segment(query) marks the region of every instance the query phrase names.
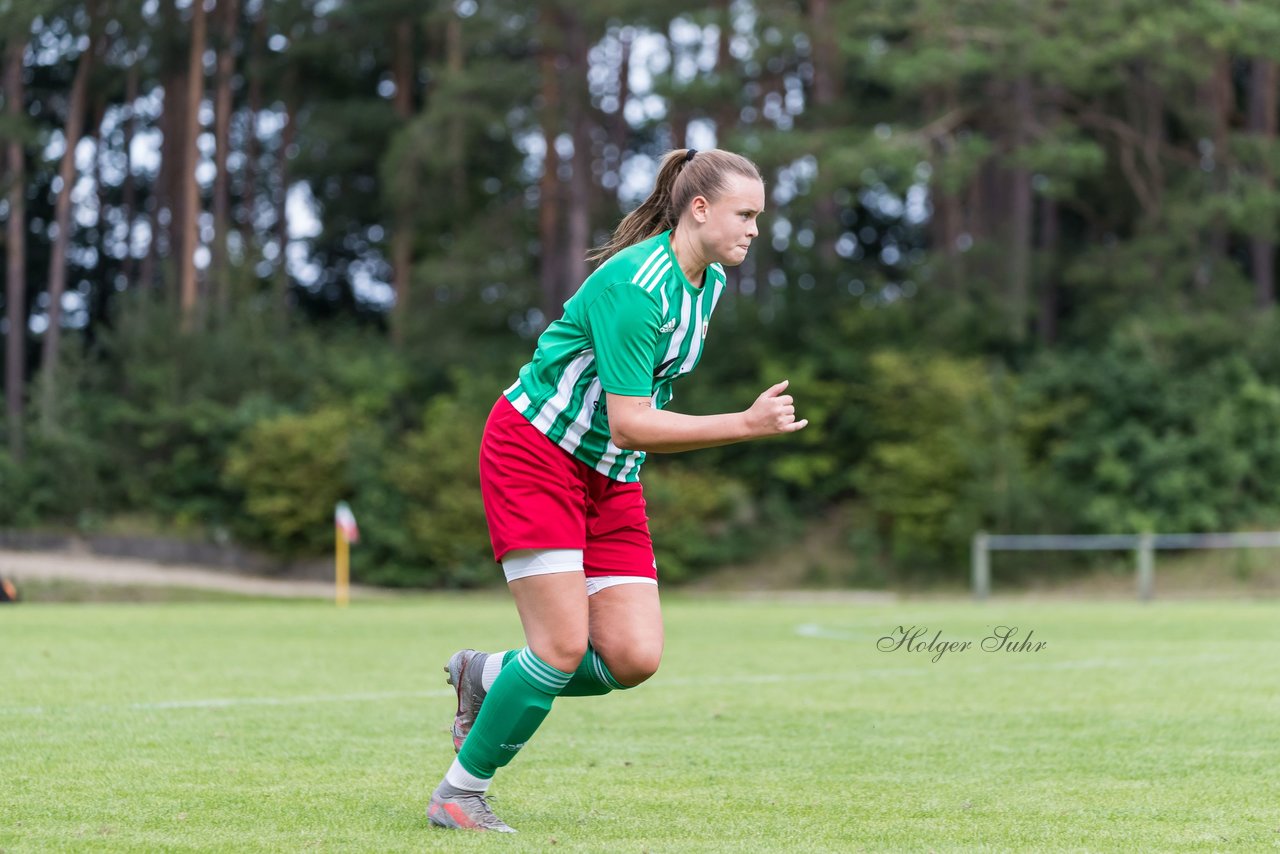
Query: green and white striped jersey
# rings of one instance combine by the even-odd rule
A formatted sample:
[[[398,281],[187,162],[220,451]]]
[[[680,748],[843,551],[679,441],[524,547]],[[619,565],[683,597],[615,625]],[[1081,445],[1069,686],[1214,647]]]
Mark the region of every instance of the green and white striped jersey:
[[[616,481],[637,481],[645,452],[623,450],[611,441],[604,392],[652,399],[655,407],[661,409],[671,401],[673,380],[692,371],[700,359],[711,315],[726,285],[723,267],[715,263],[706,271],[702,288],[693,286],[683,274],[672,250],[669,230],[619,252],[603,263],[565,304],[563,317],[550,324],[540,337],[532,360],[520,370],[518,380],[504,392],[507,399],[537,428],[568,453]]]

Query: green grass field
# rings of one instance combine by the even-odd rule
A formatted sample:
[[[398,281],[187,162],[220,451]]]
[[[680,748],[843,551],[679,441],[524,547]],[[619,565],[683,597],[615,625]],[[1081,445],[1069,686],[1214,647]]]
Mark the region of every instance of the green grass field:
[[[317,602],[25,605],[0,610],[0,851],[733,851],[1247,851],[1280,848],[1280,606],[1262,602],[1137,604],[910,602],[894,605],[772,603],[671,597],[667,603],[667,654],[662,671],[645,687],[601,698],[562,698],[535,740],[495,782],[495,808],[522,833],[516,837],[432,831],[423,817],[427,795],[453,756],[447,728],[454,707],[440,665],[461,644],[498,650],[519,640],[513,607],[502,597],[433,597],[357,603],[345,612]],[[878,651],[877,640],[901,626],[928,627],[928,637],[975,644],[932,661],[929,652]],[[1001,624],[1048,644],[1038,652],[983,652],[977,644]]]

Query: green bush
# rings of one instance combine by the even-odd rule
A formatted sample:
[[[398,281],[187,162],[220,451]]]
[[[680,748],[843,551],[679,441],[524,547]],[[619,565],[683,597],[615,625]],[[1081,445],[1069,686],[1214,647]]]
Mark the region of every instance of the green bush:
[[[387,450],[366,449],[382,457],[365,456],[361,468],[364,473],[357,496],[363,519],[367,519],[370,554],[361,559],[360,577],[369,582],[401,586],[472,587],[499,582],[502,577],[490,549],[479,486],[478,453],[484,421],[493,400],[480,397],[477,390],[474,398],[440,394],[425,407],[420,426],[399,437]]]
[[[881,351],[872,356],[867,379],[853,390],[854,403],[868,423],[868,447],[852,478],[874,517],[876,534],[891,560],[901,564],[954,565],[963,555],[971,534],[978,528],[1016,524],[1033,515],[1036,502],[1029,490],[1024,450],[1010,402],[1013,380],[993,375],[981,362],[945,356]]]
[[[1239,351],[1221,336],[1216,324],[1135,324],[1115,335],[1104,350],[1044,361],[1027,376],[1028,408],[1039,413],[1027,438],[1037,453],[1037,465],[1063,509],[1071,508],[1077,530],[1107,532],[1223,530],[1277,517],[1280,507],[1280,388],[1265,382]]]
[[[37,525],[78,526],[100,506],[103,498],[106,463],[103,447],[82,433],[67,432],[57,428],[32,429],[27,430],[27,446],[24,460],[19,463],[0,450],[0,525],[18,527]]]
[[[0,448],[0,526],[15,527],[32,524],[35,520],[24,499],[27,491],[24,469],[13,459],[5,448]]]
[[[349,469],[352,436],[362,427],[348,411],[330,407],[306,414],[289,414],[261,420],[246,430],[231,449],[224,470],[224,483],[243,496],[243,508],[232,528],[243,540],[289,555],[319,555],[331,548],[333,540],[333,513],[336,502],[351,495]]]
[[[660,576],[664,583],[685,581],[717,565],[745,557],[755,543],[747,532],[756,516],[750,494],[742,483],[732,478],[650,458],[645,464],[642,475],[650,529]]]
[[[111,437],[111,455],[116,465],[116,476],[111,479],[108,503],[118,511],[138,511],[165,520],[181,531],[193,531],[227,523],[238,513],[238,497],[225,483],[222,472],[228,453],[242,431],[259,417],[251,408],[234,408],[210,399],[158,400],[143,408],[127,401],[106,401],[97,413],[105,435]]]

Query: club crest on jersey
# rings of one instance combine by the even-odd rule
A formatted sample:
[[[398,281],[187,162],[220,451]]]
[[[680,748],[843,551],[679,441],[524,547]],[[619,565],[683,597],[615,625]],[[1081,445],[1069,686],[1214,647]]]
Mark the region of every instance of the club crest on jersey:
[[[660,334],[666,334],[671,332],[677,327],[677,320],[673,318],[662,325],[658,330]]]

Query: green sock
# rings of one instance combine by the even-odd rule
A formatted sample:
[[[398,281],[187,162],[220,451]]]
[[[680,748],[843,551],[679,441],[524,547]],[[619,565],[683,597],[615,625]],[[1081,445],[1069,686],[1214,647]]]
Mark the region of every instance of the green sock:
[[[559,697],[596,697],[614,690],[624,691],[631,687],[615,679],[598,652],[588,642],[585,654]],[[515,659],[519,649],[508,649],[502,656],[502,666],[505,667]]]
[[[615,689],[624,690],[628,687],[618,682],[608,670],[603,660],[589,643],[587,652],[565,687],[559,696],[592,696],[606,694]]]
[[[586,654],[566,685],[558,696],[594,696],[607,694],[613,690],[625,690],[630,686],[624,686],[613,677],[602,659],[589,643]],[[502,667],[506,668],[516,657],[520,650],[509,650],[502,654]]]
[[[508,666],[504,666],[486,696],[480,711],[458,757],[458,761],[465,770],[476,777],[490,779],[499,767],[505,766],[532,736],[548,713],[555,698],[573,675],[551,667],[526,647],[515,652]]]

